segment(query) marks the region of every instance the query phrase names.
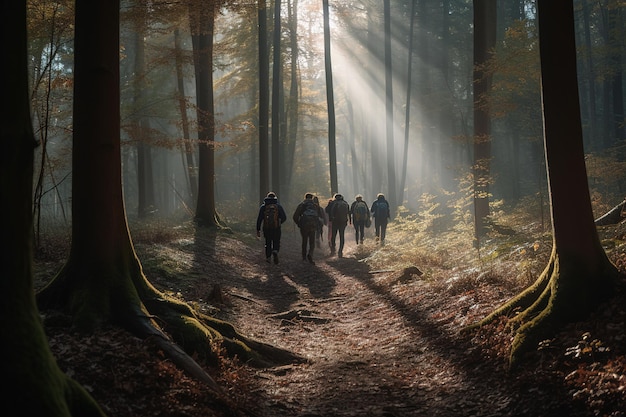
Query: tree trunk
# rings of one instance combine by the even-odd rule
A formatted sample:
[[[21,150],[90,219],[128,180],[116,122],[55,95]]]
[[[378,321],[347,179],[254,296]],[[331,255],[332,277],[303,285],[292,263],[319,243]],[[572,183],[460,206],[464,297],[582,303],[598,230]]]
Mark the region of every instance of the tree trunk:
[[[386,99],[385,103],[386,125],[386,146],[387,178],[388,195],[387,198],[390,204],[392,212],[397,212],[396,208],[398,204],[396,188],[397,189],[395,156],[393,115],[394,111],[393,86],[392,65],[391,36],[391,21],[390,0],[384,0],[384,5],[385,61],[385,95]]]
[[[183,134],[181,148],[182,160],[182,164],[185,169],[187,183],[189,190],[189,194],[190,200],[187,205],[197,204],[196,196],[198,187],[197,180],[197,169],[194,158],[194,147],[191,141],[189,129],[189,124],[187,110],[187,102],[185,94],[183,68],[182,49],[180,43],[179,29],[175,29],[174,34],[176,73],[177,77],[178,99],[179,109],[181,116],[181,122]]]
[[[200,225],[210,227],[221,226],[215,207],[215,163],[214,159],[215,143],[215,126],[213,80],[213,42],[215,11],[215,3],[211,1],[199,7],[190,6],[189,13],[191,28],[196,80],[196,95],[199,151],[198,166],[198,194],[195,221]]]
[[[267,8],[265,0],[259,0],[258,5],[258,39],[259,69],[259,159],[259,202],[261,202],[269,190],[270,185],[269,180],[269,137],[268,133],[269,125],[269,57],[267,27]]]
[[[571,1],[538,0],[538,6],[544,134],[553,230],[553,247],[551,257],[546,268],[534,284],[491,314],[478,325],[484,324],[521,306],[522,312],[509,321],[514,333],[510,361],[512,366],[516,365],[524,353],[536,347],[538,342],[555,334],[563,324],[583,318],[611,294],[618,272],[616,268],[608,259],[601,245],[594,222],[585,166],[577,81],[573,6]]]
[[[415,19],[416,0],[412,0],[411,5],[409,30],[408,51],[407,85],[406,92],[405,121],[404,143],[402,168],[400,186],[398,190],[399,194],[398,203],[404,205],[404,196],[407,172],[409,142],[410,122],[411,93],[412,89],[412,71],[413,49],[413,39]]]
[[[331,56],[330,35],[329,12],[329,0],[323,0],[324,39],[325,75],[326,73],[326,90],[327,102],[328,124],[329,158],[330,180],[331,195],[338,191],[337,158],[336,145],[336,141],[335,137],[336,133],[335,117],[334,96]]]
[[[0,157],[0,185],[2,190],[0,202],[4,208],[0,257],[0,286],[4,299],[0,306],[0,325],[2,329],[3,377],[8,383],[4,384],[0,397],[6,410],[12,410],[16,415],[66,417],[76,415],[92,417],[105,415],[92,398],[78,383],[67,376],[60,370],[49,348],[35,300],[33,285],[33,211],[32,205],[34,150],[37,144],[32,127],[27,60],[26,2],[2,0],[4,22],[1,31],[3,38],[12,40],[5,45],[4,73],[7,78],[4,89],[0,138],[3,144],[3,151]]]
[[[482,237],[486,232],[485,222],[490,213],[489,204],[490,185],[491,133],[491,124],[489,110],[487,103],[487,95],[491,86],[492,76],[485,70],[485,66],[491,57],[495,46],[496,26],[496,3],[491,0],[474,0],[474,119],[474,199],[475,221],[475,237],[479,244]]]
[[[293,168],[295,157],[295,150],[297,141],[299,125],[299,101],[300,97],[299,90],[300,78],[298,68],[299,53],[298,42],[298,1],[294,0],[292,5],[288,1],[289,9],[289,25],[291,57],[290,70],[290,83],[289,96],[286,115],[287,123],[286,142],[281,148],[283,151],[281,160],[284,168],[282,179],[287,188],[282,192],[284,201],[290,200],[289,186],[293,175]]]
[[[281,54],[281,0],[275,0],[274,19],[273,48],[272,103],[271,113],[272,117],[271,136],[272,145],[271,148],[271,186],[273,191],[280,195],[280,134],[281,131],[280,126],[282,117],[281,104],[282,65]]]

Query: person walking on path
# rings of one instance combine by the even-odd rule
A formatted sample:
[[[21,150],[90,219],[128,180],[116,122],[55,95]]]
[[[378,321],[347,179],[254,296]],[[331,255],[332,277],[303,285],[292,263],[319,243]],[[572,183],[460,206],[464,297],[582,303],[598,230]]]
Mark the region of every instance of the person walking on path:
[[[324,210],[326,214],[328,234],[327,239],[329,247],[330,248],[332,254],[332,216],[331,218],[332,210],[332,204],[334,203],[334,199],[330,198]]]
[[[390,218],[390,209],[389,204],[385,197],[382,193],[379,193],[376,200],[372,203],[371,212],[373,213],[375,228],[376,240],[381,242],[379,243],[383,246],[386,236],[386,230],[389,218]]]
[[[321,208],[318,197],[314,195],[313,200],[319,208],[320,217],[319,220],[319,228],[316,234],[316,247],[321,248],[324,232],[324,228],[328,223],[328,219],[325,210]]]
[[[315,203],[313,193],[306,193],[303,201],[299,203],[293,215],[293,219],[299,228],[302,240],[301,252],[303,260],[307,260],[312,264],[314,264],[313,256],[316,236],[319,232],[320,218],[324,218],[324,213],[317,203]]]
[[[281,232],[281,226],[287,219],[284,209],[279,203],[275,193],[270,191],[265,198],[259,209],[256,226],[257,237],[261,237],[261,225],[265,241],[265,250],[266,262],[270,263],[273,256],[274,265],[279,263],[278,254],[280,250]]]
[[[362,198],[362,194],[357,194],[355,197],[355,201],[351,204],[350,213],[350,218],[355,230],[356,244],[363,244],[364,240],[364,234],[365,228],[370,218],[370,213],[369,208],[367,204]]]
[[[343,257],[343,250],[345,242],[345,229],[348,223],[351,222],[349,215],[350,210],[350,206],[343,198],[342,194],[336,193],[334,199],[331,210],[332,224],[332,234],[331,255],[334,255],[335,251],[336,236],[339,234],[339,247],[337,253],[339,258]]]

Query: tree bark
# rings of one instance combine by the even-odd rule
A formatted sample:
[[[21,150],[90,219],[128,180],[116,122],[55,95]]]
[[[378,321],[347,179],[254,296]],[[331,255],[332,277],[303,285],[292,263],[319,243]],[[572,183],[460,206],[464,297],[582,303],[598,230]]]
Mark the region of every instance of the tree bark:
[[[486,233],[485,220],[490,215],[489,200],[490,189],[491,139],[491,126],[490,113],[487,104],[487,95],[491,87],[492,77],[484,68],[493,54],[496,38],[496,2],[489,0],[474,0],[474,118],[474,199],[475,221],[475,237],[479,243],[482,236]]]
[[[217,214],[215,204],[215,126],[213,80],[213,43],[215,12],[215,1],[211,1],[204,3],[190,3],[189,14],[191,27],[196,83],[196,104],[198,127],[198,147],[199,151],[198,164],[198,190],[195,220],[199,225],[209,227],[221,227],[220,220]]]
[[[258,5],[258,43],[259,65],[259,126],[258,124],[259,135],[259,202],[261,202],[269,190],[270,185],[269,178],[269,138],[268,134],[269,120],[269,58],[267,28],[267,8],[265,0],[259,0]]]
[[[384,49],[385,57],[385,86],[386,144],[387,182],[388,194],[387,198],[393,213],[397,212],[398,201],[396,189],[397,189],[394,138],[394,127],[393,118],[394,110],[393,87],[392,64],[391,37],[391,21],[390,0],[384,0],[383,4],[384,10],[384,33],[385,45]]]
[[[326,93],[327,101],[328,123],[329,160],[330,178],[330,187],[331,195],[338,191],[337,159],[336,144],[336,123],[335,118],[334,95],[331,56],[331,52],[329,14],[329,0],[323,0],[324,39],[325,74],[326,80]]]
[[[272,104],[271,115],[272,119],[271,134],[271,186],[273,191],[280,195],[280,139],[282,112],[281,105],[282,83],[281,35],[281,0],[276,0],[274,7],[273,59],[272,92]]]

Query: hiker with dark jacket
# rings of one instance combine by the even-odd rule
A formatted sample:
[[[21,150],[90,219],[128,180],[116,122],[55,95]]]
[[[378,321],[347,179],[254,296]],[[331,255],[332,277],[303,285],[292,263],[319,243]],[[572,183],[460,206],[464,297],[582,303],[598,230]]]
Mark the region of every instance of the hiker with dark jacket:
[[[259,209],[256,225],[257,237],[260,237],[262,227],[265,240],[265,250],[266,262],[270,263],[272,256],[275,264],[279,264],[278,254],[280,249],[281,233],[281,226],[287,219],[284,209],[279,203],[275,193],[270,191],[265,198],[263,203]]]
[[[327,226],[328,220],[325,210],[321,208],[318,197],[314,195],[313,201],[318,205],[321,215],[319,219],[319,226],[318,233],[316,233],[316,247],[321,248],[324,232],[324,226]]]
[[[302,241],[301,252],[303,260],[307,260],[314,265],[313,256],[316,236],[319,232],[320,218],[324,218],[324,213],[318,204],[315,203],[313,193],[306,193],[303,201],[299,203],[293,215],[293,219],[299,228],[300,230]]]
[[[355,197],[355,201],[351,204],[350,211],[350,218],[355,230],[356,244],[363,244],[364,240],[364,233],[366,225],[370,218],[370,213],[369,208],[367,204],[362,198],[362,194],[357,194]]]
[[[343,198],[341,194],[337,193],[334,197],[334,201],[331,208],[332,228],[331,255],[334,255],[336,238],[337,234],[339,234],[339,247],[337,253],[339,258],[343,257],[343,251],[345,240],[345,229],[350,220],[349,216],[350,206]]]
[[[383,246],[385,241],[387,224],[390,217],[390,207],[388,202],[382,193],[379,193],[376,200],[374,202],[371,207],[371,212],[373,213],[375,228],[376,240],[380,242]]]
[[[324,210],[326,214],[328,234],[327,239],[329,247],[330,248],[332,252],[331,238],[332,240],[332,219],[331,215],[332,211],[332,204],[334,203],[334,199],[330,198]]]

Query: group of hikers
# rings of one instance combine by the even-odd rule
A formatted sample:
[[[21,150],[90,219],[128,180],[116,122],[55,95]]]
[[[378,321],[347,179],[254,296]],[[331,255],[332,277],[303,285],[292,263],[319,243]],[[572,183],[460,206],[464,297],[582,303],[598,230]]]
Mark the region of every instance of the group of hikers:
[[[328,231],[328,242],[331,256],[336,254],[339,258],[343,257],[343,252],[345,241],[345,230],[348,224],[354,225],[356,245],[364,243],[365,229],[370,227],[372,216],[374,220],[376,241],[383,245],[385,241],[387,225],[390,215],[390,206],[383,194],[379,192],[370,209],[361,194],[357,194],[351,205],[345,200],[342,194],[336,193],[328,202],[325,208],[321,207],[318,197],[309,192],[304,195],[304,200],[299,203],[291,218],[299,228],[302,239],[301,253],[303,260],[314,264],[313,256],[315,248],[321,246],[325,225]],[[287,215],[274,192],[269,192],[265,198],[259,209],[256,225],[257,236],[261,237],[261,229],[265,240],[265,254],[267,262],[278,264],[281,238],[281,226],[287,219]],[[337,236],[339,236],[339,246],[336,247]]]

